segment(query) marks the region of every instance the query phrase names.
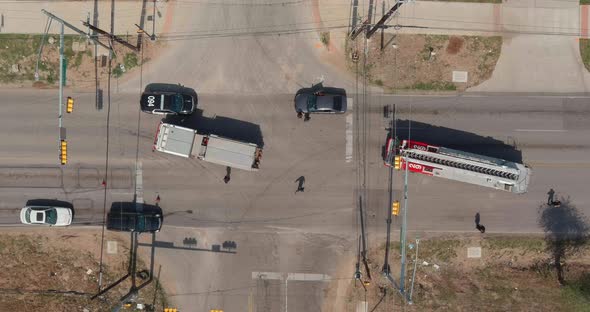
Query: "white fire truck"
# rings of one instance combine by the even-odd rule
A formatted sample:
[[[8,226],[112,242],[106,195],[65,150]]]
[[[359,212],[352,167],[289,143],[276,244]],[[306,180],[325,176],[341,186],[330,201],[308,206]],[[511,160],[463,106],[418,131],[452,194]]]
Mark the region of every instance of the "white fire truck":
[[[196,130],[175,125],[161,122],[158,127],[154,141],[153,150],[189,158],[197,158],[209,162],[244,170],[255,171],[259,169],[260,162],[262,155],[262,149],[255,144],[237,141],[221,137],[213,134],[205,135],[198,134]]]

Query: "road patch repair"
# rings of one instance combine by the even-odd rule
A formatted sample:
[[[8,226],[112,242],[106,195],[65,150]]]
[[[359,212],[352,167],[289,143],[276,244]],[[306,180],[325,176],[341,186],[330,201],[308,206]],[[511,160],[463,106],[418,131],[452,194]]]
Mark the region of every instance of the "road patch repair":
[[[0,167],[0,187],[9,188],[63,188],[63,174],[61,168],[57,167],[41,167],[37,168],[31,167],[27,168],[23,167]]]
[[[371,84],[384,88],[387,93],[396,90],[445,91],[462,91],[479,84],[491,77],[501,52],[502,40],[500,36],[455,36],[441,35],[399,34],[395,35],[386,33],[384,37],[382,50],[381,41],[376,35],[369,43],[366,72]],[[360,36],[356,40],[347,42],[347,54],[349,69],[354,72],[357,67],[355,63],[363,64],[364,37]],[[362,66],[358,66],[360,73],[363,73]],[[359,59],[355,60],[358,55]]]
[[[397,289],[381,274],[385,249],[383,245],[368,251],[368,257],[372,280],[368,281],[365,273],[360,280],[344,280],[334,279],[328,288],[326,296],[330,300],[343,300],[347,303],[338,311],[351,312],[363,311],[364,302],[368,302],[367,311],[382,312],[395,310],[414,311],[496,311],[500,310],[521,311],[586,311],[590,301],[588,291],[590,283],[590,245],[584,245],[579,252],[568,257],[562,261],[566,268],[566,286],[559,285],[555,268],[552,262],[553,257],[542,235],[537,236],[488,234],[482,235],[478,233],[420,238],[417,261],[415,261],[416,250],[414,241],[407,241],[414,244],[412,248],[407,249],[406,293],[410,293],[414,263],[416,268],[412,305],[405,304]],[[399,286],[400,266],[400,243],[396,242],[391,244],[389,263],[392,277]],[[342,261],[342,268],[338,270],[342,274],[353,269],[351,265],[357,261],[355,254],[353,259]],[[346,295],[336,296],[339,283],[348,284]],[[324,311],[335,311],[336,302],[326,302]],[[366,292],[362,286],[365,281]]]

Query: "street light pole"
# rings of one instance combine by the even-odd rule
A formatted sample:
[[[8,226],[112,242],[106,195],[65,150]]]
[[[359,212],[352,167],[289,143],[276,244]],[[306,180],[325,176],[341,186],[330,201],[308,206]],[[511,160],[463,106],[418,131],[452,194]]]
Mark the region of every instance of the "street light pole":
[[[404,159],[405,164],[404,187],[404,200],[403,217],[401,229],[400,233],[401,253],[401,261],[400,284],[400,291],[405,297],[405,278],[406,256],[406,239],[407,221],[408,199],[408,165],[407,158]]]
[[[405,284],[406,262],[406,242],[407,222],[408,200],[408,169],[409,165],[407,156],[402,156],[402,160],[405,166],[404,181],[404,200],[403,217],[400,232],[401,255],[400,282],[400,292],[406,299],[407,297],[405,291]],[[410,115],[408,127],[408,143],[411,138],[411,117],[412,107],[410,103]]]
[[[412,302],[412,298],[415,280],[415,276],[417,267],[418,255],[419,245],[420,239],[418,238],[416,238],[416,250],[414,262],[414,267],[412,277],[412,282],[410,290],[409,299],[410,300],[408,300],[411,305]]]
[[[63,94],[63,84],[64,76],[63,78],[64,70],[63,66],[64,62],[64,24],[60,22],[60,32],[59,65],[59,107],[58,120],[59,132],[59,136],[60,142],[62,139],[62,116]]]

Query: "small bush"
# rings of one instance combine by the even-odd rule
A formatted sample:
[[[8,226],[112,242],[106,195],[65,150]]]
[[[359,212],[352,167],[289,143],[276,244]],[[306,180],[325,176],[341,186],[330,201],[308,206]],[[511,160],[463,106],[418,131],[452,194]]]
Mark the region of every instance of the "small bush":
[[[137,57],[135,53],[127,53],[124,57],[124,65],[127,70],[128,70],[130,69],[139,65]]]
[[[330,33],[328,32],[322,32],[320,35],[320,40],[325,46],[329,46],[330,40]]]
[[[122,76],[123,72],[121,68],[120,69],[120,64],[118,64],[113,68],[112,72],[112,75],[116,78],[118,78]]]

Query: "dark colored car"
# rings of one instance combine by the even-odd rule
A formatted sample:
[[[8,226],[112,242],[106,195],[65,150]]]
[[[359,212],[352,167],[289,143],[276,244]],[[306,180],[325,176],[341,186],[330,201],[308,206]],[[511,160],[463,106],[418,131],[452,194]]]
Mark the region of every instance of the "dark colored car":
[[[193,113],[196,108],[196,103],[194,98],[192,95],[175,92],[161,92],[154,91],[150,92],[144,92],[141,96],[140,102],[141,110],[144,112],[152,114],[171,115],[188,115]]]
[[[294,100],[294,105],[296,113],[345,113],[347,109],[347,100],[345,91],[343,89],[329,88],[325,88],[308,88],[300,89],[297,93]]]
[[[112,206],[110,211],[107,216],[107,229],[114,231],[141,232],[159,232],[163,223],[163,215],[160,207],[146,204],[141,204],[141,210],[135,203],[121,202],[115,202]]]

